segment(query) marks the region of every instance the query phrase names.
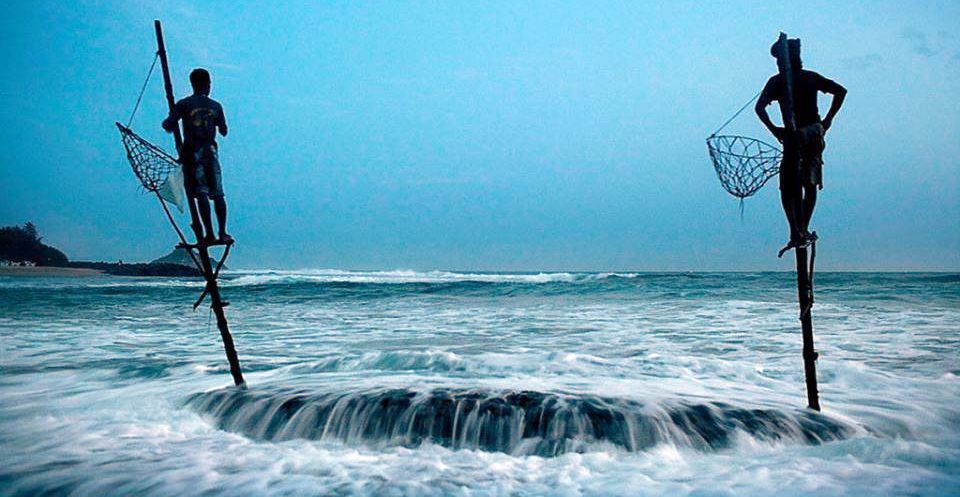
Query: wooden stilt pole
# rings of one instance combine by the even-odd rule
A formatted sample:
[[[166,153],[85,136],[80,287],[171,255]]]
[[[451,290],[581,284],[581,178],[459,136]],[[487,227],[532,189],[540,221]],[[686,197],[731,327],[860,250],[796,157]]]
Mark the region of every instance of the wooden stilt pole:
[[[814,345],[812,321],[812,308],[813,300],[811,278],[808,269],[808,255],[806,247],[799,247],[795,249],[796,254],[798,293],[803,344],[803,355],[808,407],[815,410],[820,411],[819,394],[816,373],[816,362],[818,355],[815,350]],[[786,103],[782,107],[784,125],[787,131],[787,137],[785,141],[793,140],[797,129],[794,113],[793,86],[793,76],[786,33],[781,32],[778,41],[778,69],[785,82],[786,88],[784,97]]]
[[[194,197],[187,191],[193,230],[197,241],[196,248],[198,249],[201,269],[206,282],[206,291],[209,295],[230,368],[235,385],[245,387],[245,383],[234,343],[224,311],[224,304],[220,294],[216,275],[211,266],[208,247],[204,241],[202,225],[200,221]],[[158,55],[160,59],[168,108],[173,111],[175,102],[160,20],[155,20],[155,27],[158,49]],[[178,122],[175,127],[174,132],[175,145],[183,165],[182,151],[183,141]],[[190,172],[185,170],[185,175]]]
[[[169,221],[175,230],[183,245],[188,245],[188,242],[185,237],[166,204],[166,202],[156,189],[154,192],[164,211]],[[191,249],[187,249],[187,253],[193,261],[196,267],[200,271],[202,271],[202,267]]]
[[[814,339],[812,321],[812,307],[813,301],[812,288],[808,266],[808,252],[806,247],[797,247],[796,254],[798,293],[798,297],[801,315],[800,316],[802,332],[804,368],[808,407],[815,410],[820,411],[820,406],[816,367],[816,362],[818,355],[814,347]]]

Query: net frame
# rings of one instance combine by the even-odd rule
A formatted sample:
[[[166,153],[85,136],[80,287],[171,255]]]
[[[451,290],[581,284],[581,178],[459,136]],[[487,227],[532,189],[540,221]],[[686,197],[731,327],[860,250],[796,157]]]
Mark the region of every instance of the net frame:
[[[151,192],[157,192],[166,182],[172,172],[181,168],[181,164],[179,160],[141,137],[127,127],[118,122],[116,125],[119,129],[128,160],[133,171],[140,181],[143,188]]]
[[[781,149],[764,141],[739,135],[712,135],[706,141],[710,157],[719,180],[726,191],[732,195],[742,200],[754,194],[764,186],[771,178],[779,173],[779,167],[783,154]]]

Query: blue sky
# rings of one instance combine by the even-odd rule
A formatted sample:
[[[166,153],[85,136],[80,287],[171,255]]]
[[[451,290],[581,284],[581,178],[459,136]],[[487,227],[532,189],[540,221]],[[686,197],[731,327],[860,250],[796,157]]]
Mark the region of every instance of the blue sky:
[[[6,2],[0,9],[0,165],[0,225],[35,221],[49,241],[74,259],[147,260],[165,253],[176,241],[155,201],[141,193],[125,161],[113,122],[128,117],[155,50],[151,20],[163,19],[177,96],[188,94],[188,70],[201,65],[213,73],[213,96],[224,104],[232,132],[220,145],[233,234],[239,239],[234,266],[507,270],[790,270],[793,264],[774,255],[787,236],[774,181],[748,201],[742,222],[734,199],[721,190],[706,154],[704,139],[762,86],[776,69],[767,49],[781,29],[803,40],[805,66],[843,83],[851,93],[827,140],[824,193],[813,223],[821,236],[819,267],[835,269],[960,269],[960,110],[956,96],[960,79],[960,2],[380,2],[256,4],[244,2],[61,2]],[[133,128],[169,150],[172,142],[158,127],[166,112],[160,77],[153,77]],[[768,138],[749,111],[726,131]]]

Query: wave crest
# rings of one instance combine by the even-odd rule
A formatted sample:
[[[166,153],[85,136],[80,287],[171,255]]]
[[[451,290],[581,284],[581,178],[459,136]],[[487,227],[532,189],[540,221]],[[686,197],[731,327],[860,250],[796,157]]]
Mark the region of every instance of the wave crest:
[[[628,451],[645,451],[663,443],[706,451],[728,448],[742,435],[758,441],[815,444],[846,438],[855,432],[855,427],[815,412],[736,407],[722,402],[678,402],[667,405],[647,405],[635,400],[524,391],[496,392],[439,389],[426,392],[397,389],[362,392],[314,394],[292,391],[249,391],[230,388],[194,394],[185,403],[199,412],[211,416],[219,428],[262,440],[276,441],[294,439],[337,440],[347,443],[375,443],[415,446],[430,442],[452,448],[478,449],[520,455],[554,456],[568,452],[585,452],[594,447],[615,447]]]
[[[417,284],[480,283],[519,283],[536,284],[603,279],[609,277],[630,277],[634,275],[625,273],[584,274],[564,272],[554,273],[464,273],[444,271],[429,271],[423,272],[403,270],[383,271],[308,270],[299,271],[254,271],[244,272],[224,282],[228,285],[240,286],[303,283],[342,283],[365,284]]]

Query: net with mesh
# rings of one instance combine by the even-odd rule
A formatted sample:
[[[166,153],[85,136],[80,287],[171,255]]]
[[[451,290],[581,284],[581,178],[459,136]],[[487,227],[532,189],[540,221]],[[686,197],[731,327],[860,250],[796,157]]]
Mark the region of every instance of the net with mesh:
[[[760,95],[759,91],[728,119],[712,134],[706,139],[709,155],[719,180],[724,189],[741,200],[741,215],[743,206],[743,200],[760,190],[769,179],[778,174],[782,151],[777,147],[757,139],[736,135],[720,135],[719,133],[748,107]]]
[[[180,164],[178,160],[158,147],[150,143],[122,124],[116,123],[119,130],[129,163],[144,188],[149,191],[156,192],[164,186],[171,174],[180,170]]]
[[[772,177],[778,173],[782,153],[779,148],[759,140],[742,136],[724,135],[714,135],[707,139],[708,151],[721,184],[731,195],[743,199],[754,194]]]

